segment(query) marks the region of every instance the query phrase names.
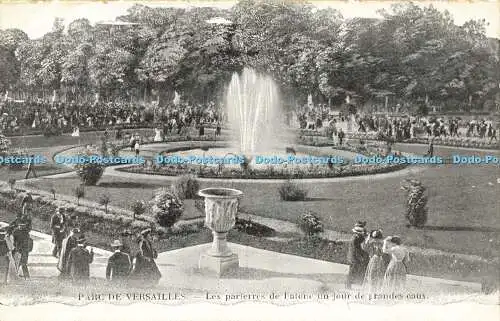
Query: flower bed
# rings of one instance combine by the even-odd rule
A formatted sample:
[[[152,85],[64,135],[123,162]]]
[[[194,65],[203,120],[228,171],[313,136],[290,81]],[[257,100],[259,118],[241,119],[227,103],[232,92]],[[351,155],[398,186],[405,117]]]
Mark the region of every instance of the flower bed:
[[[251,235],[261,237],[273,237],[276,233],[274,229],[250,220],[239,218],[237,216],[235,224],[235,229],[241,232]]]
[[[285,166],[268,166],[265,168],[232,168],[209,166],[197,166],[182,164],[159,165],[152,162],[150,164],[142,165],[134,165],[118,168],[115,170],[125,172],[154,175],[171,176],[193,175],[200,178],[221,178],[230,179],[234,178],[249,179],[289,179],[312,178],[327,178],[357,176],[385,173],[399,170],[407,167],[407,164],[394,164],[396,163],[374,165],[345,163],[339,165],[331,164],[312,164],[309,166],[298,167],[294,166],[289,167]],[[372,156],[381,155],[384,148],[378,143],[371,142],[367,144],[357,145],[334,146],[330,141],[321,140],[316,142],[304,142],[304,145],[318,147],[333,146],[335,149],[368,156]],[[172,147],[165,151],[170,153],[189,150],[203,147],[203,144],[196,144],[196,145]],[[308,150],[308,154],[320,157],[328,157],[327,151],[314,151]],[[214,144],[214,147],[227,147],[226,143]]]
[[[287,169],[280,167],[278,168],[270,166],[265,169],[251,169],[244,171],[240,169],[224,169],[219,172],[217,168],[174,165],[147,168],[147,167],[136,165],[115,169],[118,171],[133,173],[154,175],[171,176],[176,176],[183,175],[187,173],[195,175],[200,178],[244,179],[293,179],[316,178],[326,178],[347,177],[388,173],[406,168],[408,164],[394,164],[363,165],[348,165],[329,168],[326,166],[313,165],[304,169],[299,168]]]
[[[45,221],[50,221],[51,216],[54,214],[57,207],[64,207],[70,217],[75,217],[75,224],[79,226],[84,230],[91,231],[107,235],[118,235],[126,230],[130,231],[135,234],[146,228],[150,228],[166,233],[160,226],[153,217],[146,215],[136,215],[134,220],[133,212],[122,209],[113,209],[106,213],[97,206],[93,207],[78,205],[66,200],[54,200],[52,195],[43,193],[29,192],[32,196],[34,204],[31,214]],[[26,191],[21,189],[13,190],[5,186],[0,186],[0,207],[10,212],[16,213],[21,210],[21,204],[20,200],[28,194]],[[169,233],[182,233],[187,228],[172,228]],[[189,224],[199,224],[199,222],[192,220]]]

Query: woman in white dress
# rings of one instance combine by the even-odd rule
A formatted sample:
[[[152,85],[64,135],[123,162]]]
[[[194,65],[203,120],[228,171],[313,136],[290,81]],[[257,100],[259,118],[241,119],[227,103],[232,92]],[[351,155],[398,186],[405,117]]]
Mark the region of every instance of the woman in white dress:
[[[155,128],[155,135],[153,141],[156,142],[161,142],[163,140],[162,137],[161,129],[159,128]]]
[[[73,137],[77,137],[81,136],[79,134],[79,127],[75,127],[71,136]]]
[[[18,275],[18,263],[20,259],[20,254],[16,252],[15,257],[12,253],[15,247],[14,246],[13,236],[11,235],[6,235],[5,238],[6,243],[8,250],[7,256],[8,260],[8,269],[6,281],[9,282],[13,282],[19,280],[20,278]]]
[[[402,242],[400,236],[389,236],[384,240],[382,249],[383,253],[391,254],[391,260],[384,275],[383,288],[385,291],[392,292],[401,292],[405,287],[407,271],[407,265],[409,261],[409,251],[401,245]]]

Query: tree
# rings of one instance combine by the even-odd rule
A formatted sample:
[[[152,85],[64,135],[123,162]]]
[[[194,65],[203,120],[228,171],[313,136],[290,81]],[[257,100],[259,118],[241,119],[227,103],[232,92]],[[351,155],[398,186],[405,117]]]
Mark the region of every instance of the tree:
[[[113,46],[113,45],[103,39],[96,44],[95,55],[91,57],[88,63],[89,75],[92,84],[101,95],[106,98],[111,97],[112,91],[117,89],[122,90],[127,84],[127,75],[129,72],[131,63],[134,59],[133,55],[129,52],[121,48]]]

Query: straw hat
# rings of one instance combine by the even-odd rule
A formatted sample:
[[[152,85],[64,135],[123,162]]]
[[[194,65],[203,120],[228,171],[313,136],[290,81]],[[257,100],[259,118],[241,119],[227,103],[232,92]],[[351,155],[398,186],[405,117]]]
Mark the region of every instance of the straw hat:
[[[366,232],[366,227],[365,229],[366,223],[367,222],[364,222],[358,221],[355,225],[351,232],[353,232],[357,234],[365,234]]]
[[[376,230],[371,231],[370,236],[375,239],[382,239],[383,237],[382,230],[378,229]]]
[[[148,235],[152,232],[151,228],[149,228],[144,230],[140,233],[142,236],[146,236]]]
[[[123,246],[122,242],[119,240],[115,240],[111,243],[111,247],[119,247]]]

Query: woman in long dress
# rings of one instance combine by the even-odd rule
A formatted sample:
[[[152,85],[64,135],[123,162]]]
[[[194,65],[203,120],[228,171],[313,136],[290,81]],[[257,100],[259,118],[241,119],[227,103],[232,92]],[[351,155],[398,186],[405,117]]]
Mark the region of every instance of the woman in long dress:
[[[139,241],[139,251],[135,258],[135,263],[134,268],[131,275],[131,279],[139,282],[144,285],[157,285],[161,277],[161,274],[154,260],[157,258],[157,251],[153,248],[150,234],[152,229],[147,229],[140,233],[141,235],[138,241]]]
[[[362,249],[367,252],[370,258],[365,275],[363,283],[363,289],[368,292],[372,293],[377,291],[381,288],[384,278],[385,270],[385,264],[383,258],[383,250],[382,252],[383,245],[382,232],[379,230],[375,230],[370,233],[365,241],[362,245]]]
[[[155,142],[159,142],[163,141],[162,133],[160,128],[155,128],[155,135],[153,141]]]
[[[20,254],[16,253],[17,254],[13,254],[13,250],[15,249],[13,237],[12,235],[6,235],[5,238],[6,244],[9,251],[7,252],[8,263],[7,282],[14,282],[20,279],[18,275],[18,270],[16,261],[19,262],[20,258]]]
[[[385,273],[384,278],[383,287],[385,291],[389,291],[393,292],[400,291],[404,290],[406,281],[407,269],[407,265],[409,261],[409,252],[406,248],[401,245],[402,242],[400,237],[396,236],[388,237],[384,240],[382,249],[383,253],[391,254],[391,260],[389,264]]]

